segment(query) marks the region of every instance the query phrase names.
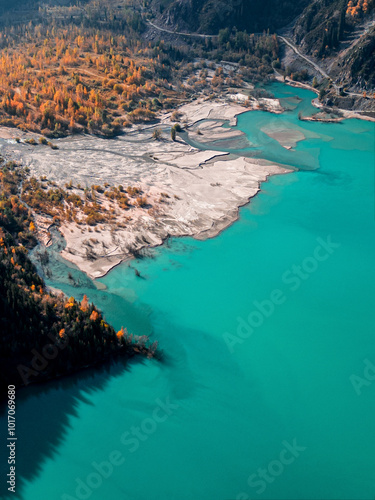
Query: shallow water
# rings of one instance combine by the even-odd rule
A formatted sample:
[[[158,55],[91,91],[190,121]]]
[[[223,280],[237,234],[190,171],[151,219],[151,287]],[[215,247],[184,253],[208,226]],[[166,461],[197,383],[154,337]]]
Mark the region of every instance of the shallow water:
[[[113,366],[18,392],[17,420],[19,497],[23,500],[92,499],[166,500],[287,499],[372,499],[375,495],[375,374],[365,366],[375,362],[374,333],[375,244],[374,221],[374,124],[357,120],[326,124],[298,121],[297,112],[312,113],[311,92],[277,84],[270,87],[275,94],[298,106],[281,116],[259,111],[240,115],[238,125],[257,146],[257,155],[303,169],[289,174],[271,177],[262,187],[262,192],[240,211],[240,220],[214,239],[202,242],[187,238],[174,239],[153,251],[153,256],[114,268],[102,281],[108,290],[94,290],[91,284],[73,287],[60,270],[55,272],[50,283],[79,298],[86,292],[116,327],[126,324],[133,333],[151,333],[165,352],[164,362],[150,361]],[[305,128],[307,139],[298,143],[295,151],[287,151],[259,130],[274,121]],[[118,464],[101,468],[102,476],[95,472],[99,464],[111,458]],[[73,269],[73,277],[79,282],[82,273]],[[135,276],[134,266],[140,271],[142,278]]]

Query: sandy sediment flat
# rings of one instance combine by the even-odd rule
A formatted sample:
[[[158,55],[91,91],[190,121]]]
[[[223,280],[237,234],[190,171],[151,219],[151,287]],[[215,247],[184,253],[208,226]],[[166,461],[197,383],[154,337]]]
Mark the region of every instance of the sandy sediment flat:
[[[230,126],[235,126],[237,122],[237,116],[242,113],[256,109],[261,109],[275,113],[280,114],[285,110],[281,105],[278,99],[262,98],[257,99],[250,97],[245,94],[238,93],[236,94],[228,94],[226,99],[212,100],[198,100],[181,106],[178,110],[181,115],[181,121],[186,121],[189,126],[203,120],[217,120],[228,121]],[[171,118],[172,112],[163,117],[163,123],[172,123]],[[247,103],[246,107],[242,104]]]
[[[61,230],[67,242],[67,246],[62,255],[82,269],[91,277],[100,277],[116,264],[129,257],[131,248],[138,250],[143,247],[160,245],[169,236],[180,236],[187,235],[202,239],[214,236],[238,218],[238,208],[246,203],[258,192],[260,182],[265,181],[268,175],[285,173],[289,170],[266,161],[249,159],[243,157],[227,158],[223,155],[217,156],[216,152],[211,154],[213,161],[202,163],[200,153],[188,154],[190,167],[166,165],[152,190],[169,193],[169,198],[164,202],[157,205],[157,196],[151,197],[156,213],[151,216],[147,211],[139,208],[130,210],[131,219],[124,228],[114,231],[110,225],[101,225],[90,233],[87,228],[73,224],[62,224]],[[97,254],[94,260],[87,259],[87,245]]]
[[[75,264],[92,278],[103,276],[110,269],[143,247],[160,245],[167,237],[189,235],[201,239],[214,236],[238,218],[238,209],[258,192],[260,183],[270,175],[289,172],[285,168],[264,160],[251,159],[214,150],[200,150],[192,147],[180,138],[174,143],[170,137],[170,114],[164,114],[160,127],[163,131],[162,140],[156,140],[151,136],[155,127],[147,127],[129,132],[115,139],[103,139],[91,136],[75,136],[55,141],[60,149],[54,150],[42,145],[33,146],[17,143],[11,138],[22,135],[11,129],[8,136],[1,140],[2,153],[18,160],[30,168],[30,174],[38,178],[44,176],[62,186],[71,180],[74,186],[81,185],[81,190],[73,189],[79,194],[85,186],[108,184],[139,187],[147,198],[149,204],[144,208],[134,205],[128,210],[117,211],[116,224],[104,223],[93,227],[83,223],[63,222],[59,228],[66,241],[66,248],[61,252],[64,257]],[[192,136],[198,136],[198,128],[202,127],[204,141],[227,140],[246,140],[241,131],[222,126],[224,122],[235,123],[237,114],[247,111],[242,105],[218,101],[195,101],[178,108],[189,124]],[[38,217],[37,222],[43,242],[48,243],[48,219]],[[103,195],[98,195],[104,206],[107,202]]]
[[[321,137],[313,132],[298,126],[294,124],[292,127],[288,122],[284,122],[280,121],[271,122],[266,126],[262,127],[261,130],[270,137],[274,139],[280,143],[284,148],[289,149],[296,147],[298,142],[307,139],[305,138],[311,139]]]

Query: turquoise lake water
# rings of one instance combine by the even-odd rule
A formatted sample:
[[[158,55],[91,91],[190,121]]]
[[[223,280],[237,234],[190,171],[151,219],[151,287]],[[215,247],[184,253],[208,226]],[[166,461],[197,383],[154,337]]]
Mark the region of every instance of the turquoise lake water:
[[[133,362],[125,367],[120,363],[56,382],[18,392],[17,420],[18,498],[23,500],[120,499],[130,500],[373,499],[375,495],[375,304],[374,123],[351,119],[338,124],[299,121],[297,115],[313,113],[311,92],[275,84],[270,89],[294,108],[280,116],[256,110],[239,116],[238,125],[254,146],[247,153],[303,168],[286,175],[273,176],[262,187],[262,192],[240,211],[240,219],[216,238],[201,242],[189,238],[173,239],[142,260],[118,266],[100,281],[108,288],[99,292],[79,271],[71,270],[81,287],[69,286],[64,265],[55,262],[52,284],[81,299],[84,292],[104,311],[105,317],[117,327],[125,325],[136,334],[149,333],[165,352],[164,361]],[[303,128],[307,138],[289,152],[260,131],[261,127],[283,123],[283,128]],[[140,271],[142,278],[135,276],[134,266]]]

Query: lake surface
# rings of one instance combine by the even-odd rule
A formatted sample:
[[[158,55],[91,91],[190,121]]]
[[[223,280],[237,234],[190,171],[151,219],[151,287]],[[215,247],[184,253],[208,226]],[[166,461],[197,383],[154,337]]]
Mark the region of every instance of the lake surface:
[[[101,281],[108,290],[99,290],[75,268],[70,271],[79,286],[72,287],[65,263],[53,259],[51,284],[80,299],[85,292],[116,327],[125,326],[136,334],[146,333],[157,339],[165,354],[164,361],[132,362],[125,367],[120,363],[17,393],[17,450],[18,496],[22,500],[120,499],[124,500],[373,499],[375,495],[375,306],[374,123],[356,120],[335,123],[299,122],[298,113],[313,113],[311,92],[274,83],[270,89],[291,108],[281,116],[256,110],[239,116],[238,125],[254,146],[248,153],[301,168],[289,174],[271,177],[262,187],[262,192],[240,211],[240,219],[218,237],[204,242],[186,238],[171,240],[144,259],[116,267]],[[284,128],[303,129],[307,138],[289,152],[260,130],[281,123]]]

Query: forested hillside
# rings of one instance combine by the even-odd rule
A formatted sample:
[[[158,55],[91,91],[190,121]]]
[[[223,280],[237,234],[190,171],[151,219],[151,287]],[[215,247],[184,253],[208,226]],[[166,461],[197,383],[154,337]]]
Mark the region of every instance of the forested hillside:
[[[370,91],[375,86],[374,29],[373,31],[374,0],[315,0],[308,2],[302,0],[277,2],[272,0],[257,2],[249,0],[237,0],[221,1],[205,0],[201,2],[194,0],[151,0],[143,11],[149,16],[151,11],[155,21],[159,26],[199,33],[219,33],[221,29],[238,30],[245,30],[249,33],[267,30],[271,32],[288,33],[302,52],[307,54],[324,65],[338,85],[353,87],[362,91]]]
[[[323,62],[337,84],[369,91],[375,87],[375,53],[374,12],[375,2],[371,0],[316,0],[307,7],[297,21],[293,29],[293,36],[295,41],[304,52]]]
[[[374,5],[373,1],[359,0],[314,0],[303,12],[295,24],[293,31],[296,42],[304,48],[307,53],[320,57],[326,56],[333,50],[338,49],[341,42],[347,38],[360,24],[370,18]]]
[[[261,2],[254,0],[203,0],[150,0],[149,7],[164,23],[187,29],[191,31],[216,34],[222,28],[236,28],[240,30],[245,30],[249,33],[260,32],[268,29],[273,32],[291,22],[308,4],[308,0],[265,0]]]
[[[10,12],[1,18],[5,24],[0,34],[0,124],[41,133],[48,137],[60,137],[68,134],[84,132],[110,137],[137,123],[155,120],[161,109],[172,109],[180,102],[199,93],[215,93],[230,85],[239,85],[243,77],[257,82],[273,74],[271,63],[278,59],[278,42],[273,36],[250,37],[248,33],[226,29],[216,38],[207,41],[203,39],[177,46],[173,42],[165,43],[159,40],[150,43],[142,37],[148,21],[146,14],[126,3],[117,5],[105,0],[97,1],[92,0],[83,5],[53,6],[53,2],[40,2],[31,9],[33,21],[9,24]],[[223,60],[239,63],[238,77],[224,79],[219,67],[214,78],[208,78],[206,59],[219,63]],[[13,15],[18,19],[23,13],[18,8]]]

